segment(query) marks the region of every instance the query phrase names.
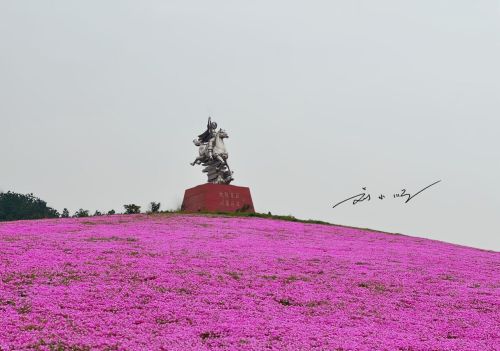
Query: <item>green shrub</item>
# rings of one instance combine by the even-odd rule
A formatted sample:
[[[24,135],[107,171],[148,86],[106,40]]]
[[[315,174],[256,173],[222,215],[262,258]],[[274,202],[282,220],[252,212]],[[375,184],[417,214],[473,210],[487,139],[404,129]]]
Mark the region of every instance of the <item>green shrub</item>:
[[[81,217],[89,217],[89,212],[88,210],[84,210],[80,208],[81,209],[77,210],[73,216],[74,217],[80,218]]]
[[[126,204],[128,205],[124,205],[125,210],[125,214],[136,214],[140,213],[140,208],[142,207],[134,204]]]
[[[160,209],[161,203],[159,202],[151,202],[149,208],[149,213],[158,213]]]
[[[32,193],[24,195],[9,191],[5,193],[0,193],[0,221],[6,221],[28,219],[55,218],[59,217],[58,211],[52,208],[47,206],[46,202],[34,196]]]

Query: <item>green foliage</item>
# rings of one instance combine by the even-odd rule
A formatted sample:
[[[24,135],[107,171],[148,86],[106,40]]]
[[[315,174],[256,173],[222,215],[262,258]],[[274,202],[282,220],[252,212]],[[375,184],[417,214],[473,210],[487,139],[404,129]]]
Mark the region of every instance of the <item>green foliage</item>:
[[[46,202],[36,197],[32,194],[20,194],[11,191],[4,193],[0,193],[0,221],[6,221],[28,219],[55,218],[59,217],[58,211],[52,208],[47,206]]]
[[[67,208],[64,208],[62,214],[61,213],[61,218],[69,218],[69,212]]]
[[[94,216],[102,216],[103,215],[100,211],[96,210],[93,215]]]
[[[74,217],[89,217],[89,210],[84,210],[80,208],[81,209],[77,210],[73,216]]]
[[[107,215],[114,215],[116,213],[114,209],[113,209],[109,211],[108,210]]]
[[[307,219],[309,220],[299,219],[291,215],[273,215],[270,211],[266,213],[241,212],[241,208],[239,211],[237,210],[234,212],[224,212],[220,211],[216,212],[196,212],[196,214],[214,215],[220,215],[234,217],[254,217],[274,219],[281,220],[304,223],[315,224],[334,225],[334,224],[327,222],[319,220]],[[171,214],[180,213],[178,214],[189,213],[191,212],[185,212],[181,210],[168,210],[164,211],[161,211],[161,213],[166,214]]]
[[[125,210],[125,214],[136,214],[140,213],[140,209],[141,207],[137,205],[133,204],[126,204],[128,205],[124,205]]]
[[[332,224],[324,221],[308,219],[308,220],[299,219],[291,215],[272,215],[271,212],[265,213],[241,212],[216,212],[216,214],[226,215],[227,216],[250,217],[268,218],[288,221],[305,223],[318,224],[332,225]]]
[[[235,210],[235,212],[248,212],[250,209],[250,205],[246,204],[245,204],[240,208]]]
[[[161,204],[160,202],[151,202],[149,208],[149,213],[158,213],[160,208]]]

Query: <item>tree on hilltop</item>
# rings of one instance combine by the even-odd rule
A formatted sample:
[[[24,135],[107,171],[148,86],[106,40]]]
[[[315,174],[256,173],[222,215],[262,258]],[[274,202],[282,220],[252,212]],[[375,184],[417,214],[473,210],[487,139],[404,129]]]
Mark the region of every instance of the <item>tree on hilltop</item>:
[[[158,213],[160,208],[161,204],[160,202],[151,202],[149,206],[149,213]]]
[[[31,193],[25,195],[9,191],[5,193],[0,193],[0,221],[6,221],[28,219],[57,218],[59,217],[59,212],[51,207],[48,207],[46,202],[36,197]]]
[[[126,204],[128,205],[124,205],[125,210],[125,214],[136,214],[140,213],[140,208],[142,207],[134,204]]]
[[[81,209],[77,210],[73,216],[74,217],[80,218],[83,217],[89,217],[89,210],[84,210],[80,208]]]

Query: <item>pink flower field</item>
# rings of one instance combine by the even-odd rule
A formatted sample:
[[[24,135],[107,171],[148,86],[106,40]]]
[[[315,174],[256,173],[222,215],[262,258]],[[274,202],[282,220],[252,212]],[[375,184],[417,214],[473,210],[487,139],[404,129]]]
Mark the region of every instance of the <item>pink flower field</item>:
[[[87,218],[8,222],[0,225],[0,350],[342,350],[500,350],[500,253],[470,248],[424,239],[352,228],[267,219],[193,215],[119,215]]]

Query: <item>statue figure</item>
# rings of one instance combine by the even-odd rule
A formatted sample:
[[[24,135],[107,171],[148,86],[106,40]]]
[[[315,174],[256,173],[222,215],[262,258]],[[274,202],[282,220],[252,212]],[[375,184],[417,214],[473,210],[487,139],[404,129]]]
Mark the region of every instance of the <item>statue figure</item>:
[[[211,117],[208,117],[207,130],[198,136],[198,138],[193,140],[194,144],[199,147],[199,156],[190,164],[193,166],[201,163],[204,167],[203,172],[207,173],[208,183],[225,184],[229,184],[233,180],[232,175],[233,173],[230,169],[227,163],[228,153],[225,147],[223,139],[228,138],[228,135],[225,130],[221,129],[217,130],[217,123],[211,121]]]
[[[207,143],[214,135],[217,128],[217,123],[215,122],[211,122],[211,117],[208,117],[207,130],[203,133],[198,136],[198,140],[203,143]]]

